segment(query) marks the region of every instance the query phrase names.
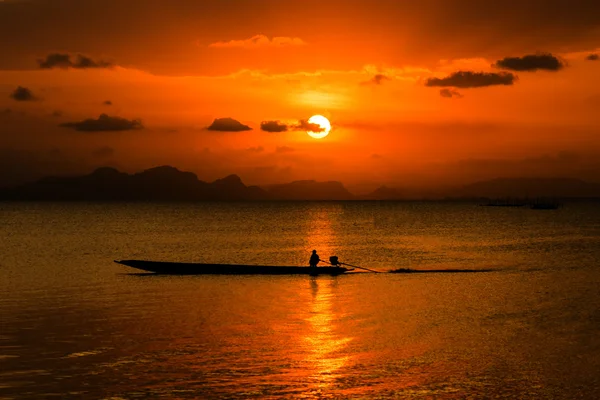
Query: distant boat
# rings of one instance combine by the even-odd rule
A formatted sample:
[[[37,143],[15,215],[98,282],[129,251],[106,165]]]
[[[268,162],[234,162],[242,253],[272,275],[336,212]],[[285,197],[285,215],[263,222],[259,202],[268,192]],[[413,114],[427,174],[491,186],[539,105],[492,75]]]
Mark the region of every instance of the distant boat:
[[[508,204],[496,203],[488,203],[486,204],[481,204],[482,206],[493,207],[523,207],[527,204],[521,203]]]
[[[560,204],[558,203],[533,203],[535,204],[531,204],[530,208],[536,210],[554,210],[560,208]]]
[[[312,275],[339,275],[354,270],[343,267],[338,267],[330,266],[318,267],[313,271],[310,267],[292,266],[272,266],[250,265],[218,264],[192,263],[169,262],[138,260],[115,260],[114,262],[119,264],[128,266],[137,269],[158,274],[177,275]]]
[[[561,205],[557,200],[549,199],[538,198],[531,202],[530,207],[530,209],[537,210],[553,210],[557,209],[561,207]]]

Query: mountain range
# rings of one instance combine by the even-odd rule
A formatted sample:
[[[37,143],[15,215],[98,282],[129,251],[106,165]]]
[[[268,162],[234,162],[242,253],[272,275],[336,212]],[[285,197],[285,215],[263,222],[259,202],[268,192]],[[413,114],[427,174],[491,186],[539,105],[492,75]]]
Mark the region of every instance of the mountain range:
[[[255,186],[246,186],[238,175],[231,175],[213,182],[200,181],[194,173],[181,171],[171,166],[161,166],[133,174],[128,174],[109,167],[100,168],[88,175],[64,177],[46,177],[32,183],[13,187],[0,189],[0,200],[83,201],[239,201],[266,200],[398,200],[415,199],[410,190],[395,189],[383,186],[366,195],[356,196],[349,192],[342,183],[334,181],[322,182],[307,180],[261,187]],[[429,199],[454,198],[463,199],[513,197],[600,198],[600,184],[569,178],[500,178],[475,183],[422,196]]]

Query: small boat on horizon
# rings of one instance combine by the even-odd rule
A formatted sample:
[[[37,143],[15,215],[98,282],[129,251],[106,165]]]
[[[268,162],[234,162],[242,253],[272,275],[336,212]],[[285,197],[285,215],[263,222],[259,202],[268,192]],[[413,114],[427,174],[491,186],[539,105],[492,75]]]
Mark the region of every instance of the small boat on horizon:
[[[530,203],[530,209],[537,210],[555,210],[561,207],[563,205],[556,199],[539,198]]]
[[[140,260],[114,260],[114,262],[123,265],[144,271],[157,274],[174,275],[328,275],[337,276],[355,269],[338,266],[330,266],[318,267],[314,270],[307,266],[279,266],[257,265],[217,264],[171,262]]]

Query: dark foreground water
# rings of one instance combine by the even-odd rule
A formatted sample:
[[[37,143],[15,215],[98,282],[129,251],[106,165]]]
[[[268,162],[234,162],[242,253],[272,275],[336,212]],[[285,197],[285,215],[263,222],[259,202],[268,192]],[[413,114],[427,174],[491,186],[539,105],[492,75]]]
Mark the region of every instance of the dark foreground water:
[[[594,399],[600,392],[600,206],[592,204],[568,204],[563,209],[548,211],[486,207],[470,204],[408,203],[119,204],[0,204],[0,399],[77,398],[95,399],[178,398],[426,398],[444,399],[481,398]],[[495,271],[463,274],[357,274],[334,277],[197,276],[193,277],[141,276],[111,260],[133,258],[162,260],[285,265],[305,265],[313,247],[325,258],[334,254],[344,261],[375,269],[409,268],[424,269],[463,268]]]

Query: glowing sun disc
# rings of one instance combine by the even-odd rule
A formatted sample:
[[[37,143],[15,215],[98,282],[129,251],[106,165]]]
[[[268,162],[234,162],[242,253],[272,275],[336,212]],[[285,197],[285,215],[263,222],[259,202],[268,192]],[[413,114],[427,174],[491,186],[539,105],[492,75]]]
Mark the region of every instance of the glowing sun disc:
[[[321,115],[313,115],[308,121],[309,124],[315,124],[321,127],[321,131],[313,132],[315,131],[307,131],[308,135],[316,139],[320,139],[326,137],[329,133],[331,129],[331,125],[329,120],[325,117]]]

